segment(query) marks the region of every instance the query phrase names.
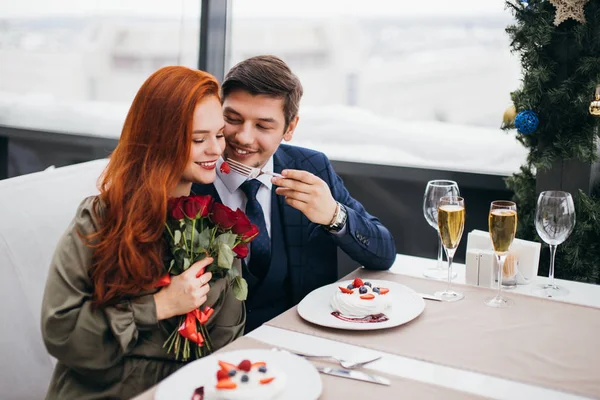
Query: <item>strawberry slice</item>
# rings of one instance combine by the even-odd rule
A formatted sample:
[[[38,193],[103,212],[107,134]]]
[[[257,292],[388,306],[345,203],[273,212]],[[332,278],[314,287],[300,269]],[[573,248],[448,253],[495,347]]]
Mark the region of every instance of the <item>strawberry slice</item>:
[[[251,368],[252,369],[256,367],[257,368],[262,366],[266,366],[266,363],[264,362],[255,362],[257,363],[252,363]]]
[[[223,369],[228,372],[233,369],[236,369],[236,366],[233,364],[222,361],[218,361],[219,366]]]
[[[354,279],[353,283],[352,283],[355,288],[361,288],[359,287],[363,286],[363,281],[359,278],[358,277]]]
[[[380,287],[380,295],[384,295],[388,293],[389,291],[389,289],[388,288],[384,288]]]
[[[220,381],[224,379],[229,379],[229,375],[227,371],[224,369],[219,369],[221,370],[217,371],[217,380]]]
[[[276,377],[271,377],[269,378],[262,379],[258,382],[260,382],[260,384],[267,384],[274,380],[275,378]]]
[[[220,172],[224,173],[225,174],[229,174],[231,170],[230,167],[230,165],[226,162],[228,161],[224,161],[221,165],[220,168]]]
[[[352,294],[354,290],[348,289],[344,287],[339,286],[339,288],[343,293]]]
[[[236,389],[237,387],[236,383],[229,379],[225,379],[219,381],[216,386],[217,389],[228,389],[228,390],[232,389]]]
[[[241,361],[238,366],[238,369],[243,370],[241,371],[249,372],[251,369],[252,364],[251,363],[248,359]]]
[[[361,295],[360,298],[364,300],[371,300],[375,298],[376,297],[372,294],[363,294],[365,295]]]

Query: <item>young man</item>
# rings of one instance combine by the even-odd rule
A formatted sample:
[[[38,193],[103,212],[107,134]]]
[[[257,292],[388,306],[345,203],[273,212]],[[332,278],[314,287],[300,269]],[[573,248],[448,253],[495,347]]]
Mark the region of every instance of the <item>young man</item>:
[[[222,85],[222,95],[226,142],[225,157],[247,165],[282,174],[284,178],[273,178],[266,174],[252,180],[233,172],[228,174],[221,172],[222,159],[218,164],[218,175],[213,185],[195,186],[192,190],[198,194],[209,194],[233,209],[241,208],[260,229],[260,234],[251,244],[250,253],[244,264],[243,273],[249,285],[249,295],[246,303],[247,317],[246,333],[252,330],[296,304],[312,290],[337,280],[337,250],[338,246],[354,260],[367,268],[384,270],[390,268],[396,257],[395,244],[389,231],[358,202],[351,197],[324,154],[308,149],[282,144],[282,140],[291,140],[299,120],[298,109],[303,90],[300,82],[283,61],[273,56],[256,56],[241,62],[229,71]]]

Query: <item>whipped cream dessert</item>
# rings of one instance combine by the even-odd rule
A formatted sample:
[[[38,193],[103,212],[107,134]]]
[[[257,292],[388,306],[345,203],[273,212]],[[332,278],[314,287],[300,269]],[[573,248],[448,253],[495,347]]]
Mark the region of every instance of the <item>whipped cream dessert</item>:
[[[248,360],[243,360],[237,365],[222,361],[219,361],[220,370],[217,373],[217,383],[214,388],[206,388],[206,399],[233,400],[272,399],[279,395],[284,390],[286,383],[286,377],[283,372],[266,364],[265,362],[258,362],[252,363]]]
[[[356,278],[354,281],[345,287],[340,286],[331,299],[331,306],[334,310],[345,316],[352,317],[362,317],[382,313],[391,306],[391,299],[388,294],[390,289],[376,286],[369,282],[363,282],[360,278]]]

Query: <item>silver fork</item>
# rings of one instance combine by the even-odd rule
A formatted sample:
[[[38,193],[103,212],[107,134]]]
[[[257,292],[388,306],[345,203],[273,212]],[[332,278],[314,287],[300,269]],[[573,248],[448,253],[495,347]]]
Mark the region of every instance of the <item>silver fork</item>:
[[[259,168],[251,167],[236,161],[232,159],[227,159],[226,161],[230,166],[233,171],[237,173],[248,177],[254,179],[264,174],[281,178],[284,177],[280,174],[269,171],[265,171]]]
[[[273,350],[278,351],[285,352],[308,359],[331,359],[337,361],[343,368],[348,369],[354,369],[362,367],[368,364],[378,360],[382,357],[381,356],[375,357],[375,358],[359,362],[352,362],[341,359],[337,357],[328,355],[310,355],[301,353],[291,352],[286,350],[273,348]]]

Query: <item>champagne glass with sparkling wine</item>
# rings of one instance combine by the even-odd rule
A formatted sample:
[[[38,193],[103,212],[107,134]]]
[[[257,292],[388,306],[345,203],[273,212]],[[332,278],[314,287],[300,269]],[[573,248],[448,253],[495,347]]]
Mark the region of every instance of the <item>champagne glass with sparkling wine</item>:
[[[511,245],[515,237],[517,225],[517,207],[515,203],[510,201],[494,201],[491,203],[488,221],[490,234],[494,250],[498,261],[498,273],[497,277],[498,283],[498,291],[496,296],[491,298],[486,299],[485,304],[491,307],[500,308],[506,308],[512,306],[512,300],[503,297],[501,291],[503,274],[510,272],[504,270],[504,265]]]
[[[436,292],[435,295],[445,301],[451,302],[461,300],[464,296],[462,293],[451,290],[452,266],[453,257],[460,242],[463,233],[465,220],[465,211],[464,198],[457,196],[445,196],[440,199],[438,209],[438,221],[439,235],[448,259],[448,278],[446,290]]]

